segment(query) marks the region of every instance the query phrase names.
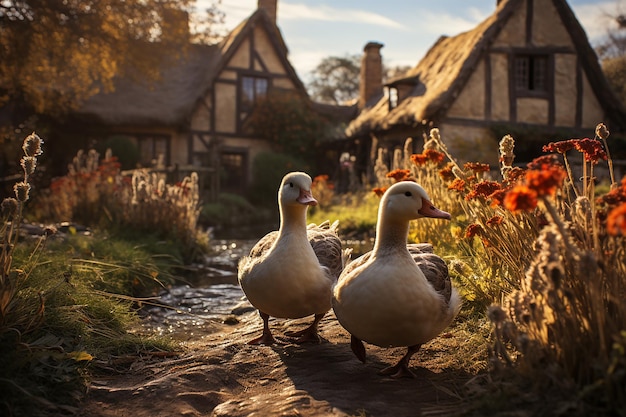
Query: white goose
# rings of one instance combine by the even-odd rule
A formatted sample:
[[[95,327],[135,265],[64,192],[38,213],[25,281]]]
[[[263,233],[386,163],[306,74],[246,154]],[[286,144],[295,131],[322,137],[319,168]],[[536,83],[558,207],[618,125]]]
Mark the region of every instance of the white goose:
[[[383,369],[380,373],[394,377],[415,377],[408,367],[412,355],[418,351],[421,345],[434,338],[449,325],[460,309],[461,301],[457,291],[451,286],[446,263],[428,249],[429,245],[406,245],[410,220],[426,217],[450,219],[450,214],[434,207],[424,189],[416,183],[405,181],[392,185],[382,197],[379,207],[376,238],[373,250],[356,259],[345,267],[333,291],[333,308],[339,322],[351,335],[351,347],[358,359],[365,363],[366,353],[362,340],[381,347],[391,347],[408,346],[407,353],[393,366]]]
[[[249,256],[242,258],[238,267],[238,279],[242,289],[253,306],[257,308],[264,323],[264,328],[261,336],[247,343],[252,344],[265,344],[270,345],[276,342],[269,327],[269,317],[296,319],[314,314],[314,321],[310,326],[299,332],[285,333],[289,336],[298,337],[297,342],[318,341],[317,327],[319,322],[331,307],[331,296],[332,288],[343,267],[343,255],[340,239],[337,234],[337,223],[307,226],[306,213],[309,205],[316,205],[317,201],[311,194],[312,179],[304,172],[291,172],[283,178],[278,194],[280,217],[280,228],[262,237],[252,249]]]

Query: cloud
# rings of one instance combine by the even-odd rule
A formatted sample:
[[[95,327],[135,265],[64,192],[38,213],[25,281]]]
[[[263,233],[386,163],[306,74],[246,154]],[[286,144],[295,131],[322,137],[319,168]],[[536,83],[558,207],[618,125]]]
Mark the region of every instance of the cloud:
[[[380,14],[356,9],[341,9],[323,5],[319,5],[312,6],[300,3],[291,3],[283,2],[278,5],[279,9],[278,13],[281,20],[313,20],[331,22],[346,22],[386,27],[397,29],[408,29],[394,20]]]
[[[625,12],[619,8],[614,1],[605,1],[605,2],[585,4],[574,6],[572,8],[577,18],[585,30],[588,37],[592,43],[597,40],[607,35],[607,30],[616,28],[614,17]]]

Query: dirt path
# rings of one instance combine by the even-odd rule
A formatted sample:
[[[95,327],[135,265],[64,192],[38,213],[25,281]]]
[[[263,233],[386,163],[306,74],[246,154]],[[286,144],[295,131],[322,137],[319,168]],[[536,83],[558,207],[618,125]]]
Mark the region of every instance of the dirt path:
[[[455,347],[464,342],[452,334],[447,334],[424,346],[412,359],[412,369],[418,378],[397,380],[377,375],[380,369],[398,360],[404,349],[382,349],[367,344],[368,362],[364,365],[356,359],[349,348],[349,335],[340,327],[332,312],[320,324],[321,344],[265,346],[250,346],[245,342],[260,334],[261,321],[255,312],[246,312],[234,324],[212,323],[214,331],[201,339],[187,342],[185,352],[173,358],[146,357],[126,366],[127,372],[94,379],[89,394],[81,407],[80,417],[234,416],[392,416],[449,415],[461,405],[456,393],[471,376],[454,370],[442,369],[443,357],[454,354]],[[270,322],[276,337],[289,328],[301,328],[309,319],[296,321],[274,320]]]

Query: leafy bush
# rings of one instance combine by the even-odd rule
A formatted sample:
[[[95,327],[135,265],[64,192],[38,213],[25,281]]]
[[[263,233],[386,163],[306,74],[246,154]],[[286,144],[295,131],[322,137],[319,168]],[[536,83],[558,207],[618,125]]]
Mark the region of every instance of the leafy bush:
[[[166,184],[165,174],[141,170],[134,170],[131,177],[123,176],[116,158],[108,151],[101,161],[99,153],[93,149],[86,153],[79,151],[71,164],[67,175],[53,180],[49,189],[43,190],[34,210],[39,221],[75,221],[91,227],[97,226],[127,235],[138,232],[176,241],[183,246],[187,261],[191,261],[197,253],[205,251],[208,241],[208,236],[197,228],[200,211],[199,187],[197,174],[193,173],[176,184]]]
[[[277,204],[278,185],[281,181],[284,175],[292,171],[307,171],[311,169],[306,163],[299,159],[282,153],[262,152],[257,155],[253,162],[253,180],[248,194],[252,203],[259,204],[266,207],[273,206]]]

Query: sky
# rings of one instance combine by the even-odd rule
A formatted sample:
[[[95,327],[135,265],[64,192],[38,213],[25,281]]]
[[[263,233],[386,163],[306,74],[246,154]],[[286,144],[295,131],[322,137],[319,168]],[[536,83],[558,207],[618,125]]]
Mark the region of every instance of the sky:
[[[277,23],[289,50],[288,58],[303,82],[308,83],[313,69],[325,58],[331,56],[362,55],[364,45],[371,41],[383,43],[381,52],[385,66],[415,66],[441,35],[452,36],[472,28],[489,16],[496,9],[496,0],[278,0]],[[613,23],[610,17],[626,12],[626,0],[568,0],[569,4],[584,28],[592,44],[606,34],[607,27]],[[257,0],[222,0],[220,8],[225,14],[224,29],[230,30],[253,13],[257,7]],[[196,0],[200,9],[212,0]]]

